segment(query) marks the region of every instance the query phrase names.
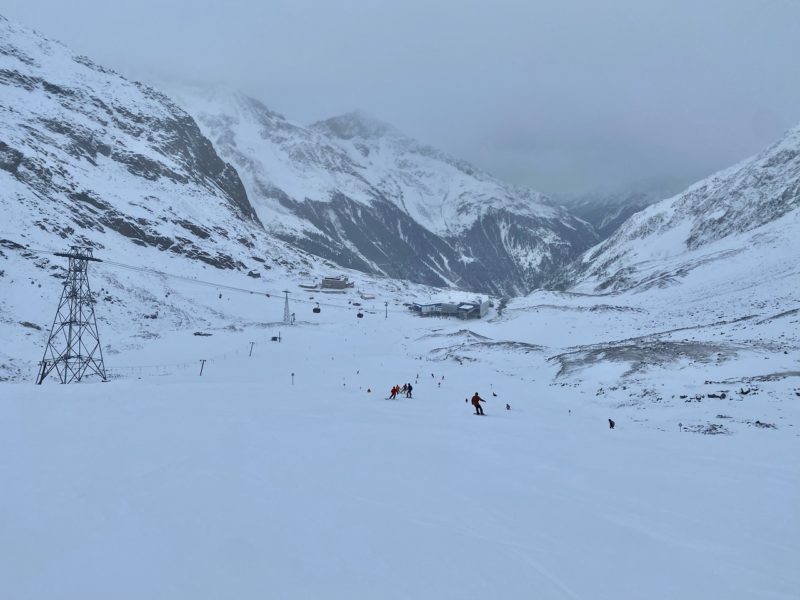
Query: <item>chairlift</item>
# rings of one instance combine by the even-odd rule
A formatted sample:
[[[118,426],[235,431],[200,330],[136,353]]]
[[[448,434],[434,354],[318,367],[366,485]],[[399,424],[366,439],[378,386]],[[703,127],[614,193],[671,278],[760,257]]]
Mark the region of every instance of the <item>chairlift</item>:
[[[321,309],[318,302],[317,304],[316,302],[316,306],[312,309],[313,313],[319,314],[321,311]]]

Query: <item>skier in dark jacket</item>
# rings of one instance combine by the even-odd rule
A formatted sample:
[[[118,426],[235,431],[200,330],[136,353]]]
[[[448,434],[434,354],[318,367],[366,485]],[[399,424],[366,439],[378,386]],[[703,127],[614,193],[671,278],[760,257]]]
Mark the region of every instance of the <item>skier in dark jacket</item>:
[[[482,402],[486,402],[478,394],[476,391],[471,400],[472,405],[474,406],[476,415],[483,415],[485,414],[480,404]]]
[[[408,398],[412,398],[412,392],[413,388],[412,384],[408,383],[407,385],[406,396]]]

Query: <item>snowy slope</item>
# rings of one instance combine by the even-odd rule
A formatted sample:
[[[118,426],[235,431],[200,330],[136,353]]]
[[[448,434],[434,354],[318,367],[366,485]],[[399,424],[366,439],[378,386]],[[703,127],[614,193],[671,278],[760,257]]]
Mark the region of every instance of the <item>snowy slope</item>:
[[[0,468],[8,485],[0,504],[7,525],[0,528],[0,591],[13,598],[165,597],[487,598],[578,598],[619,599],[793,598],[800,583],[796,572],[800,475],[798,465],[800,414],[800,256],[775,237],[772,248],[754,244],[728,260],[700,265],[671,286],[600,295],[540,292],[515,300],[483,321],[414,318],[401,304],[431,292],[391,281],[358,281],[379,296],[363,302],[354,291],[325,298],[319,315],[293,293],[294,327],[281,325],[282,301],[92,264],[92,278],[118,297],[97,305],[111,383],[31,386],[45,332],[17,328],[2,349],[20,364],[19,383],[0,383]],[[1,312],[46,326],[58,281],[41,281],[33,264],[23,261],[27,276],[11,310],[7,301]],[[185,273],[237,285],[243,274],[199,267]],[[413,400],[385,401],[389,385],[413,383]],[[486,399],[487,416],[476,419],[463,399],[477,391]],[[271,288],[293,285],[297,278],[275,267],[264,284]],[[159,260],[158,249],[138,248],[137,265]],[[784,216],[786,232],[797,226],[798,211]],[[355,318],[355,300],[364,304],[364,319]],[[159,310],[154,320],[133,313]],[[27,280],[49,287],[49,296]]]
[[[723,196],[708,205],[755,219],[740,231],[724,218],[711,234],[699,214],[661,232],[678,243],[642,264],[650,237],[620,242],[620,263],[632,266],[617,292],[593,292],[601,276],[568,293],[542,291],[496,305],[485,320],[467,321],[412,317],[404,303],[472,297],[350,271],[357,288],[328,296],[296,285],[340,270],[268,237],[243,200],[237,180],[190,118],[162,96],[76,58],[57,45],[0,19],[0,196],[4,217],[0,235],[0,597],[17,599],[150,598],[591,598],[615,600],[796,598],[800,527],[800,434],[800,247],[795,242],[800,219],[786,181],[794,166],[786,147],[726,189],[762,199],[769,216]],[[105,262],[91,264],[89,272],[110,383],[32,385],[62,285],[65,261],[48,253],[77,240],[91,240]],[[316,161],[347,161],[354,134],[320,152],[316,129],[303,128]],[[353,178],[348,207],[369,207],[377,183],[365,179],[360,189]],[[306,232],[310,223],[286,200],[279,226]],[[389,386],[412,381],[415,398],[388,402]],[[486,400],[487,416],[476,419],[465,399],[477,390]],[[780,179],[788,210],[759,192]],[[290,290],[295,325],[283,325],[283,289]],[[48,128],[46,115],[55,115],[67,134]],[[241,169],[245,189],[259,172]],[[286,144],[293,148],[300,133],[289,131]],[[265,196],[252,200],[260,216]]]
[[[699,362],[686,339],[706,336],[718,343],[761,337],[799,319],[797,314],[767,319],[778,304],[748,306],[742,287],[728,286],[721,304],[690,275],[692,293],[672,308],[668,289],[601,298],[541,292],[513,302],[491,321],[467,322],[417,318],[401,312],[354,318],[348,310],[324,307],[320,315],[307,311],[294,328],[262,323],[264,300],[226,293],[204,337],[158,329],[159,321],[146,324],[162,334],[120,347],[109,358],[114,379],[108,384],[57,385],[3,384],[0,390],[0,467],[7,485],[0,499],[0,590],[12,598],[266,598],[530,598],[615,600],[793,598],[800,582],[796,568],[800,474],[797,463],[800,383],[797,376],[766,377],[800,358],[796,331],[784,344],[791,354],[755,349],[721,361]],[[756,314],[736,327],[701,328],[674,334],[674,360],[654,361],[619,379],[628,366],[612,359],[616,341],[704,320],[683,312],[694,307],[712,321],[724,315]],[[412,381],[413,399],[385,400],[389,385]],[[608,344],[589,361],[572,360],[577,344]],[[479,390],[488,416],[476,419],[464,398]],[[752,303],[766,301],[768,285],[750,288]],[[402,291],[384,289],[381,298],[402,300]],[[639,340],[633,343],[647,353],[657,345]],[[199,377],[199,358],[212,358]],[[268,341],[280,328],[283,342]],[[799,287],[787,279],[786,293]]]
[[[355,318],[356,291],[327,298],[320,314],[293,299],[299,322],[290,328],[279,323],[282,301],[92,264],[92,277],[124,297],[97,305],[111,383],[30,385],[45,333],[17,328],[3,348],[21,364],[20,383],[0,383],[0,468],[8,485],[0,503],[7,525],[0,528],[0,590],[12,598],[260,597],[521,598],[525,597],[622,599],[793,598],[800,582],[796,573],[800,471],[794,458],[800,451],[800,294],[799,256],[776,237],[770,252],[755,244],[729,260],[697,266],[676,285],[600,295],[536,291],[477,322],[411,317],[401,303],[425,298],[426,290],[388,281],[368,282],[379,298],[363,302],[365,317]],[[50,317],[53,300],[25,281],[12,312],[36,324]],[[409,381],[414,384],[413,400],[385,401],[388,386]],[[198,275],[235,285],[242,274],[197,266]],[[463,399],[477,391],[486,399],[487,416],[476,419]],[[268,287],[291,286],[296,278],[274,268]],[[158,260],[159,250],[141,247],[136,263]],[[132,307],[161,311],[155,320],[129,314]],[[797,211],[784,216],[786,232],[797,224]]]
[[[356,112],[317,123],[308,128],[292,123],[257,101],[237,93],[191,89],[171,91],[196,119],[224,158],[236,166],[264,225],[279,237],[344,266],[439,285],[454,285],[483,292],[517,294],[542,284],[558,268],[597,240],[590,227],[536,192],[503,184],[468,164],[423,145],[387,125]]]
[[[269,236],[260,224],[234,168],[220,159],[192,118],[163,95],[146,86],[129,81],[33,31],[0,17],[0,208],[4,216],[0,229],[0,316],[0,379],[20,377],[20,358],[10,340],[33,336],[39,349],[60,294],[65,261],[36,250],[63,251],[73,244],[91,244],[100,258],[202,279],[227,278],[228,283],[246,287],[268,285],[279,271],[282,284],[294,273],[295,280],[317,277],[331,271],[318,260]],[[191,292],[170,297],[170,286],[153,286],[152,280],[129,279],[102,267],[94,284],[99,299],[114,315],[118,328],[127,320],[135,327],[157,314],[161,327],[189,327],[201,323],[217,309],[210,297],[199,305]],[[26,370],[34,357],[25,356]]]
[[[788,251],[799,233],[795,219],[788,216],[800,206],[800,126],[786,133],[785,137],[756,156],[693,185],[683,193],[654,205],[632,216],[612,237],[583,255],[577,265],[571,281],[580,283],[575,290],[616,290],[645,285],[664,285],[701,264],[721,259],[754,246],[759,246],[761,255],[772,251],[776,239],[786,246],[777,246],[779,252]]]

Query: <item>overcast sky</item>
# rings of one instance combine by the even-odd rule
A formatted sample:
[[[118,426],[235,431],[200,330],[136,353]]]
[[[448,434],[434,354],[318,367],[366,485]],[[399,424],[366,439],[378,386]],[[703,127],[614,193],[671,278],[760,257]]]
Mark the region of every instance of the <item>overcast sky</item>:
[[[134,79],[233,85],[244,90],[296,122],[307,123],[358,108],[456,156],[467,159],[498,176],[551,193],[623,187],[639,181],[694,180],[755,153],[800,121],[800,0],[534,0],[473,2],[466,0],[296,0],[281,2],[262,0],[118,0],[2,0],[1,12]]]

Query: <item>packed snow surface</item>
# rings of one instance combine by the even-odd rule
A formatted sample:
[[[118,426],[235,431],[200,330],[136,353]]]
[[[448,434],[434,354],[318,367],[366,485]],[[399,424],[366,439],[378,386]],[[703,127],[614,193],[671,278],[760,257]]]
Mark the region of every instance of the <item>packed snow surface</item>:
[[[785,331],[752,319],[717,345],[738,348],[718,364],[696,349],[638,368],[599,353],[581,363],[567,355],[610,344],[644,328],[666,345],[674,341],[657,333],[685,312],[711,301],[699,285],[667,310],[647,313],[642,295],[597,298],[545,292],[521,299],[481,322],[424,318],[407,315],[386,287],[355,316],[354,292],[328,299],[320,314],[295,303],[299,321],[292,327],[263,320],[282,311],[282,304],[197,287],[195,301],[221,305],[198,337],[190,327],[168,328],[157,320],[142,320],[105,338],[111,381],[72,385],[5,383],[0,389],[0,596],[19,600],[39,598],[551,598],[556,599],[797,598],[800,496],[798,381],[796,374],[745,382],[740,378],[790,372],[797,363],[796,314],[782,317],[795,331],[777,347],[748,346],[747,339]],[[15,339],[14,354],[36,358],[41,335]],[[701,327],[679,335],[701,347],[718,335]],[[413,399],[386,400],[391,385],[412,382]],[[476,417],[465,400],[477,391],[485,400],[486,417]],[[773,309],[717,303],[735,316],[751,309],[766,319]],[[719,424],[724,435],[703,435],[711,424]],[[706,396],[726,388],[726,400]]]
[[[347,271],[355,287],[331,295],[297,287],[343,270],[272,239],[259,226],[243,191],[265,173],[292,191],[325,198],[341,187],[360,203],[397,190],[405,212],[444,234],[473,224],[487,205],[521,199],[533,216],[549,216],[546,207],[358,115],[299,128],[265,109],[257,111],[277,153],[263,153],[241,183],[186,114],[153,90],[130,82],[6,23],[0,76],[6,82],[0,186],[4,217],[0,248],[0,600],[235,598],[524,599],[797,599],[800,580],[800,255],[797,201],[798,129],[758,156],[630,219],[611,240],[588,253],[569,293],[539,291],[507,302],[495,297],[487,319],[469,321],[416,317],[405,308],[410,302],[471,302],[475,296]],[[80,240],[92,244],[103,262],[90,264],[90,276],[109,382],[32,385],[64,280],[64,259],[52,253]],[[247,155],[266,139],[241,106],[202,127],[236,135]],[[413,398],[386,399],[391,386],[411,382]],[[486,416],[476,418],[467,399],[477,391],[485,400]],[[282,324],[284,289],[290,290],[294,326]],[[537,264],[541,256],[533,245],[518,254],[522,263]],[[501,222],[502,247],[511,246],[512,232]],[[288,230],[305,224],[277,213]],[[307,177],[323,167],[331,178]],[[153,139],[141,142],[142,121]],[[118,133],[102,123],[113,115]]]

